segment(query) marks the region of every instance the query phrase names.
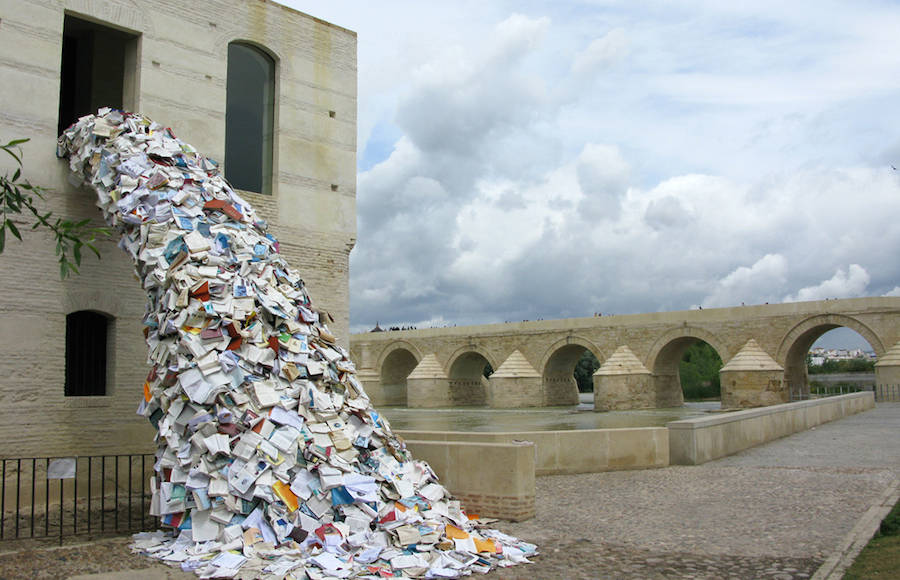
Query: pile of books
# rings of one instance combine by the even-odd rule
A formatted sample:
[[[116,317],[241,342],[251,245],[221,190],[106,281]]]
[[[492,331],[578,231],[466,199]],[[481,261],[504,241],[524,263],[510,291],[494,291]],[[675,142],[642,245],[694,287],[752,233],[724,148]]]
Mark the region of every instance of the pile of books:
[[[266,225],[221,175],[217,164],[145,116],[103,108],[95,115],[85,116],[60,136],[58,155],[67,158],[74,176],[95,190],[103,216],[121,237],[120,246],[131,256],[149,301],[144,321],[150,367],[138,412],[155,425],[157,448],[151,513],[160,517],[165,531],[136,535],[134,549],[205,577],[377,578],[382,577],[454,578],[526,561],[536,547],[470,520],[425,462],[414,460],[383,417],[372,407],[347,353],[328,330],[326,313],[313,307],[299,273],[287,265]]]

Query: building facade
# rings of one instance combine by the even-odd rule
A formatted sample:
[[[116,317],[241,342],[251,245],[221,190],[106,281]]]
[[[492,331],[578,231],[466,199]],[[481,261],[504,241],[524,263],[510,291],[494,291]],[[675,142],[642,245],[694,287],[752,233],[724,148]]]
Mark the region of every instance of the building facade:
[[[349,307],[348,259],[356,237],[356,33],[266,0],[215,0],[198,4],[156,0],[4,0],[0,2],[0,139],[30,138],[22,147],[25,178],[49,191],[43,206],[63,218],[101,220],[91,193],[69,184],[67,164],[54,156],[57,134],[80,116],[108,106],[144,113],[217,162],[240,194],[266,219],[288,262],[302,273],[314,303],[332,314],[331,330],[347,344]],[[39,230],[27,231],[28,221],[21,219],[22,243],[8,237],[0,262],[0,432],[4,441],[2,457],[144,452],[154,449],[152,427],[135,413],[147,369],[147,351],[142,332],[145,298],[128,260],[112,238],[98,244],[103,259],[85,255],[80,274],[61,281],[51,236]],[[15,167],[5,158],[1,171]]]

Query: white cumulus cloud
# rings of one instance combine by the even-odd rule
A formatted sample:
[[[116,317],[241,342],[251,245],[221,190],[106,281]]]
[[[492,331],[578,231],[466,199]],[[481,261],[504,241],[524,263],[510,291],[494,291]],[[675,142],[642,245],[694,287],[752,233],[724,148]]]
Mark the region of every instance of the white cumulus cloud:
[[[803,3],[630,3],[478,2],[428,3],[400,0],[370,6],[347,0],[312,0],[297,8],[358,31],[359,115],[358,242],[351,255],[351,325],[458,324],[664,310],[863,295],[900,295],[900,174],[888,166],[900,162],[900,76],[889,74],[900,65],[900,7],[889,3],[815,6],[816,22],[809,21],[810,6]]]
[[[726,307],[749,302],[753,303],[766,301],[773,296],[777,295],[778,290],[784,285],[789,267],[784,256],[776,254],[767,254],[749,267],[743,266],[739,267],[720,280],[716,285],[711,294],[702,301],[702,305],[708,307]]]
[[[810,301],[834,298],[847,298],[863,296],[871,279],[866,269],[857,264],[851,264],[847,270],[837,270],[833,277],[816,285],[802,288],[794,295],[789,295],[784,298],[784,302]]]
[[[585,50],[577,54],[572,63],[572,71],[576,74],[590,74],[600,71],[624,58],[628,52],[628,44],[626,34],[623,28],[614,28],[601,37],[594,39]]]

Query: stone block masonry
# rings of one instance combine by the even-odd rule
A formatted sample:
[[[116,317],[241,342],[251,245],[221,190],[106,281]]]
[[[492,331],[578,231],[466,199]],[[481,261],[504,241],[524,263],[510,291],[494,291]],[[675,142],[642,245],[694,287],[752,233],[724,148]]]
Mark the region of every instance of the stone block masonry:
[[[468,441],[439,441],[407,440],[406,445],[415,456],[428,462],[435,471],[443,484],[466,505],[468,510],[483,517],[499,518],[515,521],[524,520],[535,516],[535,446],[533,442],[495,443]]]
[[[357,334],[351,336],[351,350],[363,381],[375,401],[390,400],[408,401],[409,406],[449,406],[448,402],[506,408],[576,405],[579,399],[572,375],[578,358],[589,349],[602,364],[593,377],[596,409],[666,408],[683,404],[678,365],[688,346],[700,340],[710,344],[725,364],[721,373],[723,404],[745,408],[788,402],[791,393],[809,394],[805,358],[810,346],[824,333],[836,327],[851,328],[867,340],[878,357],[875,380],[880,384],[900,384],[900,335],[900,296],[849,299],[670,312],[665,312]],[[469,401],[459,403],[452,385],[469,380],[474,387],[486,363],[498,370],[475,389],[468,389]]]
[[[537,476],[654,468],[664,467],[669,464],[669,431],[663,427],[639,428],[511,432],[398,431],[400,435],[409,440],[418,441],[442,441],[475,445],[489,444],[511,444],[522,441],[534,442],[534,469]],[[481,462],[482,470],[493,469],[488,462]]]
[[[241,191],[280,240],[285,257],[302,271],[312,300],[336,319],[329,326],[346,348],[349,331],[348,260],[356,238],[357,37],[354,32],[267,0],[215,0],[202,7],[168,0],[75,0],[67,1],[20,0],[4,3],[0,49],[6,56],[0,74],[5,91],[0,119],[2,139],[31,138],[23,147],[25,177],[50,191],[45,207],[63,218],[99,220],[94,196],[69,184],[65,165],[55,158],[60,101],[65,20],[75,18],[128,37],[133,53],[115,80],[123,89],[122,103],[101,102],[78,114],[94,113],[99,106],[113,105],[144,113],[224,164],[229,43],[239,40],[264,49],[276,62],[274,131],[271,195]],[[147,369],[141,323],[146,297],[134,278],[129,260],[109,240],[99,243],[102,261],[86,255],[81,275],[61,281],[49,236],[23,228],[24,243],[9,240],[0,259],[0,431],[3,457],[152,452],[152,428],[133,413]],[[110,316],[106,395],[86,397],[64,397],[66,315],[84,309]]]

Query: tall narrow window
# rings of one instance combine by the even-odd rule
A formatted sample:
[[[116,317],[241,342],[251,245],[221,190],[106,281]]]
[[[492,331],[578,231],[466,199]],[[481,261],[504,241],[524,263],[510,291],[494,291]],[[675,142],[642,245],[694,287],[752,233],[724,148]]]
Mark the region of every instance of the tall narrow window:
[[[275,93],[275,61],[260,49],[244,43],[232,42],[228,48],[226,100],[225,175],[232,185],[239,189],[266,194],[271,194]]]
[[[65,396],[102,396],[107,394],[107,339],[110,318],[102,314],[90,311],[79,311],[66,315],[66,337]]]
[[[81,116],[92,113],[105,106],[120,108],[133,106],[137,36],[72,16],[67,14],[64,18],[58,124],[59,134]]]

